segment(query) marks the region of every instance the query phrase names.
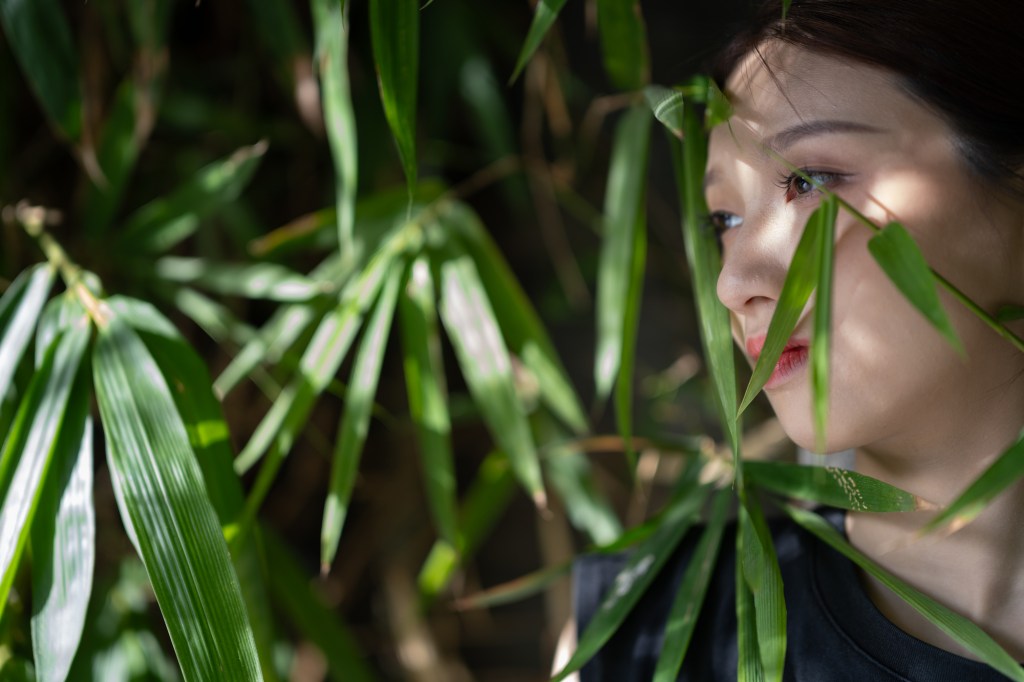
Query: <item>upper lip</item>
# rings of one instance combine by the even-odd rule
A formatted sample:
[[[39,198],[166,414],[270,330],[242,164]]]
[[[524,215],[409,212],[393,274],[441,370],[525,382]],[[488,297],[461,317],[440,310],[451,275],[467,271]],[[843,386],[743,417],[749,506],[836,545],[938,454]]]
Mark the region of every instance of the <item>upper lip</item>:
[[[758,358],[761,354],[766,340],[766,334],[759,334],[748,337],[744,345],[749,356],[756,362]],[[805,347],[809,345],[807,341],[802,339],[792,338],[786,343],[782,353],[796,348]]]

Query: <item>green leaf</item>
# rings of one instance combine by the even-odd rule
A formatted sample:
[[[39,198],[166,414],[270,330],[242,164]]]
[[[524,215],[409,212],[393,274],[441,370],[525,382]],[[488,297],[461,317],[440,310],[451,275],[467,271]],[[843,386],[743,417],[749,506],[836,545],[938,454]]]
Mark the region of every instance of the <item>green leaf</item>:
[[[451,429],[438,320],[435,304],[435,289],[429,263],[422,255],[413,263],[399,303],[405,377],[411,417],[416,428],[422,458],[427,497],[440,538],[454,545],[456,541],[456,508],[457,492],[451,441]]]
[[[95,516],[92,497],[93,473],[93,443],[88,390],[81,382],[70,398],[77,405],[69,405],[63,432],[41,494],[30,536],[30,548],[32,559],[32,595],[33,611],[31,626],[36,679],[42,682],[66,680],[81,639],[92,587],[96,548],[95,537]]]
[[[117,316],[100,333],[95,349],[93,363],[96,392],[106,436],[108,464],[119,499],[123,522],[132,532],[148,572],[180,664],[186,679],[262,679],[256,648],[236,576],[185,427],[158,366],[138,336]]]
[[[768,328],[766,337],[761,353],[756,362],[751,377],[740,405],[739,412],[744,411],[771,376],[790,338],[819,279],[818,265],[820,261],[820,242],[828,217],[836,212],[834,205],[830,202],[821,204],[810,216],[798,243],[787,272],[779,298]]]
[[[619,89],[628,90],[636,90],[642,88],[649,79],[649,58],[645,30],[639,0],[597,0],[597,16],[605,67],[612,84]]]
[[[260,39],[276,61],[278,70],[291,85],[296,72],[297,63],[306,60],[309,51],[303,28],[296,11],[295,4],[286,0],[249,0],[246,5],[250,19]]]
[[[156,276],[167,281],[194,285],[222,295],[287,302],[304,301],[326,292],[331,287],[328,283],[315,281],[283,266],[271,263],[259,263],[241,264],[212,262],[207,259],[165,256],[156,260],[154,267]]]
[[[56,451],[62,445],[77,449],[79,436],[75,434],[62,438],[67,430],[74,431],[76,419],[80,422],[85,416],[69,413],[69,408],[80,407],[84,401],[69,402],[79,375],[78,370],[89,340],[90,330],[88,324],[82,324],[59,336],[47,351],[44,361],[35,373],[4,443],[2,458],[3,501],[0,510],[0,614],[3,614],[18,566],[29,537],[30,528],[39,503],[42,483],[46,478]]]
[[[962,344],[939,299],[934,276],[914,240],[902,225],[893,221],[867,242],[869,251],[889,278],[907,299],[947,340],[962,356],[965,352]]]
[[[325,574],[335,557],[348,508],[362,450],[367,435],[373,403],[380,377],[382,364],[393,319],[399,291],[406,269],[406,261],[402,259],[392,263],[378,300],[366,326],[348,386],[343,417],[335,444],[327,499],[325,505],[321,535],[321,569]]]
[[[744,575],[744,568],[741,561],[737,561],[735,568],[735,581],[737,632],[738,668],[737,682],[764,682],[765,676],[758,642],[754,600]],[[736,557],[742,557],[745,535],[738,529],[736,535]]]
[[[348,54],[350,26],[347,16],[348,0],[312,0],[312,10],[317,40],[317,53],[324,121],[332,154],[334,168],[336,212],[339,242],[343,254],[352,248],[358,178],[358,139],[350,87],[348,68]],[[415,121],[415,99],[416,73],[414,67],[412,75],[413,94],[411,120]],[[403,80],[398,87],[408,87],[409,83]],[[412,161],[415,177],[415,156]],[[386,110],[390,123],[392,114]],[[402,106],[409,105],[403,98]],[[414,179],[409,186],[416,184]]]
[[[869,512],[901,512],[934,509],[935,505],[915,495],[855,471],[834,467],[805,466],[780,462],[743,461],[744,473],[753,484],[780,495],[815,502],[832,507]]]
[[[786,645],[786,611],[781,574],[770,533],[757,503],[748,501],[739,508],[739,531],[741,538],[741,550],[738,558],[743,568],[743,573],[754,603],[757,640],[764,676],[770,682],[781,682],[784,668]]]
[[[624,334],[623,315],[628,294],[633,263],[633,246],[637,227],[643,213],[644,192],[650,131],[651,113],[646,107],[636,106],[629,110],[616,129],[605,196],[605,219],[597,282],[597,346],[595,360],[595,381],[599,398],[603,399],[609,395],[621,364]]]
[[[865,555],[849,544],[827,521],[817,514],[787,505],[783,508],[797,523],[853,562],[876,579],[948,636],[980,660],[1014,681],[1024,682],[1024,668],[979,627],[968,619],[950,610],[884,570]]]
[[[921,532],[928,533],[947,525],[949,532],[955,532],[972,521],[987,507],[988,503],[1010,486],[1016,484],[1024,475],[1024,433],[1004,452],[949,505],[933,518]]]
[[[655,118],[670,132],[676,137],[682,139],[683,135],[683,111],[685,106],[683,93],[656,85],[650,85],[644,88],[645,98]]]
[[[615,388],[615,406],[619,433],[625,443],[627,459],[630,463],[631,469],[635,467],[636,455],[633,449],[633,389],[638,328],[642,299],[647,247],[646,227],[642,211],[635,229],[633,248],[633,257],[629,274],[628,291],[622,316],[623,334],[621,365]]]
[[[54,271],[49,265],[40,264],[21,273],[11,284],[0,299],[0,400],[6,395],[25,350],[34,332],[42,309],[53,283]]]
[[[715,495],[710,519],[693,554],[676,594],[666,625],[662,650],[654,673],[653,682],[672,682],[676,680],[687,650],[715,567],[722,536],[732,498],[731,490],[720,490]]]
[[[82,97],[77,66],[78,59],[70,30],[60,5],[56,0],[0,0],[0,24],[14,54],[26,75],[30,87],[34,90],[50,120],[67,139],[74,142],[80,138],[82,123]]]
[[[204,167],[166,197],[158,198],[143,206],[128,217],[120,231],[121,246],[129,253],[166,251],[194,233],[202,221],[224,205],[236,199],[248,184],[267,149],[267,143],[262,141],[252,146],[241,148],[229,157]]]
[[[559,579],[571,573],[573,564],[571,560],[539,570],[469,596],[460,598],[454,603],[453,608],[460,611],[483,609],[519,602],[526,598],[538,594]]]
[[[835,228],[838,205],[834,195],[828,195],[821,202],[822,218],[822,231],[818,241],[819,249],[815,268],[818,274],[817,290],[813,322],[813,331],[810,350],[810,368],[814,407],[815,431],[818,452],[826,451],[826,429],[829,401],[829,361],[832,308],[832,298]]]
[[[447,257],[440,262],[441,318],[453,346],[468,387],[496,443],[509,457],[517,477],[538,506],[545,507],[546,501],[537,454],[523,407],[516,393],[511,360],[475,264],[467,253],[451,244]]]
[[[567,0],[539,0],[536,5],[533,19],[526,38],[522,47],[513,73],[510,79],[510,84],[516,80],[529,60],[537,49],[548,31],[554,23]]]
[[[370,0],[370,20],[374,58],[383,108],[390,128],[397,145],[405,174],[410,198],[417,183],[417,168],[415,134],[417,102],[419,47],[419,5],[417,0]]]
[[[664,517],[656,532],[637,547],[627,564],[617,576],[608,594],[580,637],[576,650],[564,668],[551,681],[558,682],[582,667],[604,645],[627,616],[657,575],[682,538],[698,516],[710,490],[708,486],[697,486],[692,470],[683,477],[667,507]]]

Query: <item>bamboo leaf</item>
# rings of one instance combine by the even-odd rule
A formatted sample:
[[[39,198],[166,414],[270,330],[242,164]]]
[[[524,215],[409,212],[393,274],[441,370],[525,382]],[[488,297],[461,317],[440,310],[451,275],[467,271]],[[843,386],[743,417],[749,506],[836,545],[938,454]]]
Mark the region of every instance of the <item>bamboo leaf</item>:
[[[633,422],[632,418],[633,402],[633,387],[637,338],[643,291],[643,282],[645,270],[647,243],[646,227],[643,223],[643,211],[634,232],[633,256],[628,279],[628,289],[623,312],[623,330],[622,361],[615,388],[616,415],[619,433],[626,444],[626,455],[632,469],[636,462],[636,455],[633,449]]]
[[[454,608],[460,611],[464,611],[491,608],[512,603],[520,602],[526,598],[538,594],[548,587],[557,580],[570,573],[572,569],[572,561],[568,561],[548,567],[475,594],[458,599],[454,604]]]
[[[417,183],[417,168],[415,134],[417,102],[419,47],[419,5],[417,0],[370,0],[370,19],[374,58],[383,108],[398,149],[407,181],[408,192],[411,198]]]
[[[745,474],[753,484],[780,495],[814,502],[838,508],[869,512],[901,512],[934,509],[935,505],[915,495],[855,471],[834,467],[805,466],[780,462],[766,462],[744,461],[743,465]]]
[[[35,330],[41,311],[52,286],[54,273],[53,269],[47,265],[40,264],[21,273],[8,288],[0,300],[0,400],[6,395],[25,350]]]
[[[435,299],[435,289],[429,263],[422,255],[413,263],[399,303],[405,375],[411,417],[416,427],[423,465],[427,496],[440,538],[454,545],[456,541],[456,505],[457,495],[453,456],[451,446],[451,428]]]
[[[565,4],[566,0],[539,0],[536,5],[533,19],[510,80],[510,84],[516,80],[529,60],[540,45],[543,39],[553,24]]]
[[[829,523],[817,514],[787,505],[783,508],[797,523],[853,562],[884,585],[929,621],[976,657],[1012,680],[1024,681],[1024,668],[977,625],[928,597],[901,580],[890,574],[848,543]]]
[[[30,542],[32,561],[32,595],[33,611],[31,626],[36,678],[41,682],[66,680],[82,636],[92,586],[96,547],[95,540],[95,516],[92,497],[93,471],[93,455],[92,422],[89,416],[89,397],[86,385],[80,382],[69,399],[77,404],[69,405],[65,423],[50,472],[44,485],[31,531]]]
[[[626,307],[636,229],[643,211],[644,193],[650,130],[651,114],[646,107],[636,106],[629,111],[618,125],[614,139],[605,198],[605,219],[597,282],[597,347],[595,359],[595,380],[598,396],[601,400],[608,396],[621,366],[624,332],[622,311]]]
[[[1024,475],[1024,434],[1004,452],[949,505],[933,518],[921,532],[928,533],[945,526],[950,533],[955,532],[975,519],[987,506],[991,501],[1008,487],[1018,482]]]
[[[754,601],[752,593],[745,578],[744,568],[741,561],[737,561],[735,568],[735,581],[737,632],[738,668],[737,682],[764,682],[765,678],[758,640]],[[745,535],[738,529],[736,535],[736,556],[743,556]]]
[[[120,204],[124,189],[135,165],[140,149],[136,117],[136,89],[131,79],[126,79],[118,88],[97,149],[97,159],[106,181],[103,185],[91,183],[87,189],[82,214],[83,229],[94,238],[107,230]]]
[[[186,430],[158,366],[138,336],[117,316],[99,334],[93,361],[96,392],[107,440],[108,463],[115,489],[120,496],[123,522],[132,529],[186,679],[262,679],[254,640],[236,576]]]
[[[649,57],[643,18],[638,0],[597,0],[598,22],[605,68],[612,83],[615,87],[625,90],[636,90],[642,88],[649,79]]]
[[[939,299],[935,279],[915,241],[902,225],[892,222],[869,240],[868,249],[888,277],[907,299],[947,340],[962,356],[966,352]]]
[[[787,272],[767,333],[761,353],[756,362],[749,382],[739,408],[742,413],[769,379],[775,369],[785,347],[790,338],[819,279],[818,265],[820,261],[820,244],[827,217],[834,213],[834,204],[824,202],[810,216],[798,243]]]
[[[656,85],[650,85],[644,88],[645,98],[655,118],[670,132],[676,137],[682,139],[683,135],[683,110],[685,106],[683,93]]]
[[[452,245],[447,256],[440,264],[441,300],[440,315],[453,346],[468,387],[496,443],[509,457],[515,474],[538,506],[543,507],[546,501],[537,454],[524,410],[516,393],[510,357],[476,267],[468,254]]]
[[[748,502],[740,506],[739,519],[739,532],[742,538],[741,552],[737,560],[742,564],[744,577],[753,599],[758,647],[764,676],[769,682],[781,682],[785,660],[786,644],[786,611],[781,574],[771,537],[757,502]]]
[[[352,247],[358,179],[358,140],[348,72],[348,54],[350,26],[347,16],[348,0],[312,0],[312,11],[317,39],[318,68],[322,92],[321,98],[334,168],[336,212],[339,241],[342,253],[348,253]],[[415,99],[416,73],[414,67],[412,75],[413,98],[411,120],[415,121]],[[403,80],[398,87],[409,87],[409,83]],[[390,123],[392,114],[385,108]],[[374,34],[374,48],[378,38]],[[419,20],[413,12],[413,18]]]
[[[366,326],[347,391],[344,412],[334,451],[327,500],[325,506],[321,536],[321,569],[325,574],[335,557],[348,508],[362,450],[367,435],[373,403],[380,377],[382,364],[393,319],[399,290],[406,270],[406,261],[402,259],[392,263],[378,300]]]
[[[838,206],[834,195],[828,195],[821,202],[822,218],[822,230],[818,243],[819,249],[815,269],[818,273],[817,292],[814,311],[813,328],[810,351],[810,366],[817,448],[818,452],[826,452],[826,429],[829,401],[829,360],[832,311],[832,294],[835,230],[835,224]]]
[[[78,61],[71,32],[59,3],[55,0],[34,0],[30,2],[19,0],[0,0],[0,24],[15,56],[26,75],[29,85],[33,89],[49,119],[68,140],[75,142],[80,138],[82,122],[82,97],[77,67]]]
[[[319,282],[279,265],[271,263],[259,263],[241,264],[212,262],[207,259],[165,256],[156,260],[154,266],[157,277],[169,281],[184,284],[192,284],[222,295],[287,302],[305,301],[326,292],[330,286],[325,282]]]
[[[727,515],[732,498],[731,491],[721,490],[715,494],[710,519],[693,554],[676,594],[666,625],[662,650],[654,673],[653,682],[675,682],[690,643],[716,562]]]
[[[168,250],[194,233],[202,221],[221,207],[237,198],[250,181],[267,149],[267,142],[260,142],[252,146],[241,148],[229,157],[206,166],[167,196],[156,199],[140,208],[127,218],[120,232],[121,244],[126,251],[133,252],[141,251],[154,253]]]

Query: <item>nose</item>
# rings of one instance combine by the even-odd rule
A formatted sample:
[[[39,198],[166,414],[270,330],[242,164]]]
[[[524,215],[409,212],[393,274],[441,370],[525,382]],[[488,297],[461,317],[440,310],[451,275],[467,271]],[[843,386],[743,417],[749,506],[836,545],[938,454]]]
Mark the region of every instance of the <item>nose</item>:
[[[786,216],[777,213],[748,216],[740,227],[736,228],[725,235],[722,257],[723,265],[717,283],[717,293],[720,300],[729,310],[741,317],[753,318],[756,325],[766,327],[781,291],[799,233],[788,224]]]

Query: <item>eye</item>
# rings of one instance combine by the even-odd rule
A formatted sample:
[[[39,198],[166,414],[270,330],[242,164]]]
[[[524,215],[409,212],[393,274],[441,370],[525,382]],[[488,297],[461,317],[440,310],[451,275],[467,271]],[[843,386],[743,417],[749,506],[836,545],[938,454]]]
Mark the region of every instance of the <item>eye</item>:
[[[724,211],[714,211],[709,214],[707,219],[717,236],[728,230],[742,225],[743,221],[742,217],[735,214]]]
[[[800,169],[799,173],[795,172],[780,178],[777,184],[785,191],[785,199],[787,203],[802,196],[814,193],[820,187],[830,188],[843,176],[838,173],[808,169]]]

